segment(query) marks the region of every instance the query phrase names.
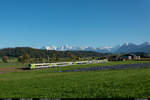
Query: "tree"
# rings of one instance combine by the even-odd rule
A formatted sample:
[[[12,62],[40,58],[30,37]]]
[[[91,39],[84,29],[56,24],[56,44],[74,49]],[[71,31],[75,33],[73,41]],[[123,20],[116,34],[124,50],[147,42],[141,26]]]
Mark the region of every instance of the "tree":
[[[23,55],[25,56],[20,56],[18,57],[18,61],[22,63],[28,63],[30,60],[30,56],[27,54]]]
[[[25,54],[23,57],[23,58],[26,63],[30,61],[30,57],[29,54]]]
[[[118,61],[119,60],[119,56],[118,55],[115,55],[111,56],[107,59],[110,61]]]
[[[74,60],[78,60],[79,61],[81,59],[73,54],[71,54],[71,59]]]
[[[49,56],[47,56],[47,61],[49,62],[51,60]]]
[[[39,62],[43,62],[43,58],[41,56],[39,59]]]
[[[96,58],[99,60],[107,59],[107,57],[100,57]]]
[[[2,61],[6,63],[8,63],[8,56],[3,56]]]
[[[24,61],[23,56],[19,56],[18,59],[19,62],[24,63]]]
[[[93,60],[97,58],[95,57],[94,55],[92,58]]]
[[[55,52],[52,57],[52,62],[58,61],[57,60],[57,58]]]

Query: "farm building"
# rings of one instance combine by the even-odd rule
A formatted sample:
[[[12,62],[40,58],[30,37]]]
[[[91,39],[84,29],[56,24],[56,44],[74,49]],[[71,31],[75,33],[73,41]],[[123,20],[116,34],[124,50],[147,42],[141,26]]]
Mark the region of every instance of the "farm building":
[[[140,56],[136,56],[135,54],[126,54],[121,56],[122,59],[131,60],[139,60],[140,58]]]
[[[133,54],[124,54],[126,55],[116,56],[118,55],[114,56],[111,56],[109,59],[109,61],[119,61],[132,60],[139,60],[140,58],[140,56],[137,56]]]

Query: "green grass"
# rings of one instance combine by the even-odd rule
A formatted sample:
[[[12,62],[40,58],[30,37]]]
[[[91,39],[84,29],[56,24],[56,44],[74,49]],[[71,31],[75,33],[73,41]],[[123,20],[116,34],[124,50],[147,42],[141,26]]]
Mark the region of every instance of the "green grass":
[[[0,73],[0,98],[125,98],[123,97],[128,98],[128,97],[133,98],[150,98],[150,68],[125,69],[123,70],[109,70],[97,71],[75,72],[63,72],[65,73],[51,72],[51,71],[71,69],[84,67],[95,66],[99,65],[100,66],[105,66],[121,64],[145,63],[147,63],[150,61],[126,61],[124,62],[112,62],[100,64],[82,65],[71,66],[58,68],[51,68],[39,70],[35,70],[20,72],[18,72]]]
[[[53,71],[58,71],[69,70],[83,68],[90,67],[103,66],[109,66],[116,65],[129,64],[143,63],[150,63],[150,61],[115,61],[117,62],[112,62],[102,63],[94,64],[90,64],[76,65],[61,67],[57,67],[53,68],[43,69],[42,70]],[[41,68],[40,70],[41,72]]]
[[[150,68],[144,68],[140,69],[131,69],[119,70],[99,71],[77,72],[59,73],[39,72],[35,71],[29,72],[21,72],[4,74],[0,74],[0,97],[5,98],[16,98],[14,97],[21,98],[73,98],[102,98],[123,97],[128,98],[126,97],[137,98],[149,98],[150,96]]]
[[[14,62],[9,62],[11,63],[0,63],[0,68],[4,68],[13,67],[19,67],[17,68],[21,67],[19,68],[23,67],[27,67],[27,64],[18,63]]]

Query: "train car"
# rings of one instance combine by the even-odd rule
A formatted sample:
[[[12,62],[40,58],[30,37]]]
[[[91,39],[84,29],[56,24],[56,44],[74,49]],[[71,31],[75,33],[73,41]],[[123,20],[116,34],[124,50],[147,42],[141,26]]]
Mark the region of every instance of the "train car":
[[[54,63],[41,63],[39,64],[28,64],[28,68],[30,69],[34,69],[43,68],[53,67],[58,66]]]
[[[56,67],[66,66],[73,65],[73,62],[61,62],[57,63],[46,63],[32,64],[28,64],[28,68],[31,69],[36,69],[43,68]]]
[[[99,63],[104,63],[109,61],[106,59],[102,60],[98,60],[86,61],[70,62],[66,62],[52,63],[45,63],[33,64],[29,64],[28,67],[30,69],[35,69],[42,68],[46,68],[53,67],[51,68],[55,67],[59,67],[68,66],[75,65],[86,64]]]

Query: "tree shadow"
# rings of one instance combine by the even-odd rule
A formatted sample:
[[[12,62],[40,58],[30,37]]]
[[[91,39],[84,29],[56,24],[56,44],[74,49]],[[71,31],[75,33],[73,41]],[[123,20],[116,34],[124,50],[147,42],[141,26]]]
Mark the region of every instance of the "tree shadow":
[[[17,68],[15,69],[24,70],[32,70],[30,69],[25,67],[23,68]]]

